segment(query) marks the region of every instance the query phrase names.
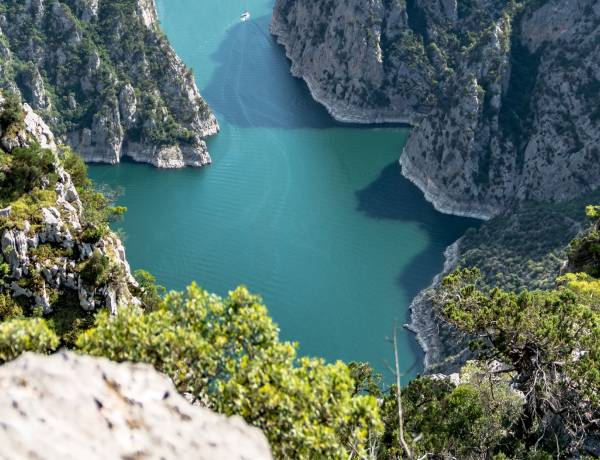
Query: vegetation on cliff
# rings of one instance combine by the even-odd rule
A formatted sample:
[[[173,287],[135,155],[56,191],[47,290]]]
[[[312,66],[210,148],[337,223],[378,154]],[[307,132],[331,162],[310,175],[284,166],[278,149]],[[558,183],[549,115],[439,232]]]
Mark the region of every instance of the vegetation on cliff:
[[[218,127],[213,114],[198,92],[191,71],[184,66],[159,28],[154,3],[150,0],[123,0],[113,1],[65,0],[50,2],[6,0],[0,6],[0,88],[19,91],[23,97],[46,121],[58,137],[66,141],[88,160],[115,163],[124,154],[161,166],[200,165],[210,161],[202,138],[217,132]],[[181,152],[176,156],[167,147],[174,147]]]
[[[479,284],[477,269],[459,271],[446,278],[435,299],[437,315],[455,329],[472,338],[473,360],[456,376],[421,376],[402,388],[386,387],[365,364],[326,363],[320,359],[298,357],[295,344],[280,341],[278,330],[258,297],[239,287],[223,299],[192,284],[185,292],[162,293],[149,274],[141,273],[132,281],[108,223],[112,215],[121,213],[88,182],[84,164],[69,151],[35,142],[35,134],[45,126],[12,96],[2,97],[0,167],[2,187],[0,285],[0,361],[11,360],[27,349],[49,354],[64,346],[118,361],[148,362],[171,378],[178,390],[196,402],[230,415],[237,414],[264,431],[277,459],[353,459],[444,458],[549,459],[561,455],[584,455],[600,432],[600,316],[599,242],[598,224],[573,242],[569,264],[572,273],[561,276],[553,290],[513,293]],[[598,208],[590,207],[588,217],[598,221]]]

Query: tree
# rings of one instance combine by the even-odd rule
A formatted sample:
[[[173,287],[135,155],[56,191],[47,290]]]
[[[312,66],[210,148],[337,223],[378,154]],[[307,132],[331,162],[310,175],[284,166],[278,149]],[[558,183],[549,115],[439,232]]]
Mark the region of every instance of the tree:
[[[453,273],[445,279],[435,301],[444,318],[459,329],[475,337],[474,347],[478,352],[481,359],[489,363],[498,360],[508,366],[501,372],[514,372],[514,385],[525,395],[525,406],[519,425],[521,431],[518,435],[528,447],[538,446],[540,438],[551,440],[554,445],[560,440],[564,447],[572,447],[588,433],[600,429],[600,314],[595,303],[591,304],[575,290],[565,284],[552,291],[524,291],[518,294],[495,289],[485,292],[478,290],[479,271],[467,269]]]
[[[342,363],[326,364],[321,359],[297,358],[295,344],[279,341],[278,330],[258,297],[252,295],[244,288],[238,288],[223,299],[192,284],[186,291],[169,293],[157,310],[146,313],[134,308],[123,309],[112,318],[105,311],[99,314],[94,328],[80,336],[77,344],[81,351],[119,361],[147,362],[170,376],[180,392],[190,394],[196,400],[226,414],[238,414],[265,432],[277,458],[304,459],[326,458],[331,459],[368,458],[368,440],[382,431],[375,397],[354,394],[354,382],[347,366]]]

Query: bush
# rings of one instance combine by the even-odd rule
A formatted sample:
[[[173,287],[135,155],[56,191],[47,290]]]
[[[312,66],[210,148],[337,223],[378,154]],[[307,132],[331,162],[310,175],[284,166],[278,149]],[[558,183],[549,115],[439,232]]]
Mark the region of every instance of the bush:
[[[88,286],[97,287],[105,284],[109,281],[111,272],[111,262],[109,257],[102,254],[99,250],[95,250],[87,261],[83,265],[80,272],[81,278]]]
[[[13,319],[0,324],[0,364],[14,359],[24,352],[29,351],[40,353],[48,353],[56,349],[59,343],[58,337],[48,326],[46,322],[40,318],[24,318],[20,319]]]
[[[20,304],[15,301],[10,294],[0,292],[0,321],[5,321],[14,318],[19,317],[23,315],[23,309]]]
[[[123,309],[114,318],[103,312],[99,314],[94,328],[80,336],[77,345],[84,352],[118,361],[146,362],[170,376],[180,392],[191,393],[195,398],[225,414],[238,414],[265,432],[277,458],[312,459],[317,458],[346,459],[351,456],[350,444],[361,454],[365,453],[369,437],[381,429],[375,397],[354,395],[354,383],[346,366],[340,362],[329,366],[319,359],[297,358],[294,344],[279,341],[278,329],[257,297],[252,295],[244,288],[238,288],[224,300],[193,285],[184,293],[169,293],[157,311],[145,314],[139,309]]]
[[[24,114],[19,95],[13,92],[4,93],[4,102],[3,109],[0,113],[0,125],[4,131],[12,124],[19,125],[23,123],[24,119]]]
[[[10,164],[8,172],[5,173],[0,185],[0,199],[7,199],[14,200],[23,195],[32,191],[37,187],[42,187],[44,178],[50,186],[57,181],[54,164],[55,158],[53,154],[50,150],[40,148],[38,144],[25,148],[15,148],[10,156]]]

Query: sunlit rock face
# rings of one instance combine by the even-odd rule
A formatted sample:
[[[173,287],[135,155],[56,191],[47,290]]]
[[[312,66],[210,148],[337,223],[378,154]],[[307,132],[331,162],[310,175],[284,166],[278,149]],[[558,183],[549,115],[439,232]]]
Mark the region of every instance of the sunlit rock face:
[[[97,0],[62,0],[54,2],[30,0],[23,2],[9,2],[0,14],[0,87],[20,92],[25,100],[42,116],[61,141],[67,142],[89,162],[118,163],[123,156],[165,168],[206,165],[211,161],[205,142],[206,138],[217,133],[219,128],[213,113],[201,97],[191,72],[176,54],[159,28],[154,0],[138,0],[126,3]]]
[[[270,29],[292,60],[292,74],[305,79],[314,96],[339,120],[360,122],[405,121],[415,125],[400,160],[404,175],[413,181],[442,212],[485,218],[491,217],[513,203],[525,200],[562,201],[595,189],[599,183],[600,99],[600,51],[596,45],[600,35],[600,4],[592,0],[553,0],[545,2],[526,1],[521,11],[508,3],[489,0],[465,2],[426,0],[386,1],[277,0]]]
[[[209,410],[191,405],[177,393],[171,381],[148,365],[124,363],[118,364],[102,358],[96,358],[63,351],[50,357],[28,353],[14,361],[0,367],[0,409],[3,415],[0,427],[0,458],[41,458],[90,459],[123,458],[226,460],[271,460],[270,450],[264,435],[256,428],[248,426],[241,418],[218,415]]]

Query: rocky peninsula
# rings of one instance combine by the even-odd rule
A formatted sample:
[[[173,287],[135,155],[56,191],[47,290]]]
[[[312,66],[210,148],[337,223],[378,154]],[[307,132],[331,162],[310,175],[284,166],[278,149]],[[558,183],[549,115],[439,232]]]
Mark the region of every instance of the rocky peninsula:
[[[67,143],[89,162],[118,163],[123,156],[164,168],[207,165],[211,160],[205,142],[206,138],[217,133],[219,128],[216,118],[198,91],[192,73],[179,58],[160,29],[154,0],[63,0],[51,2],[40,0],[8,0],[0,11],[0,88],[18,92],[47,123],[61,142]]]

